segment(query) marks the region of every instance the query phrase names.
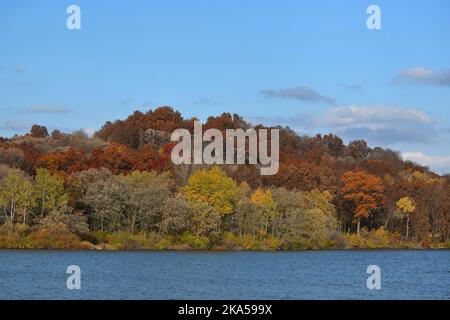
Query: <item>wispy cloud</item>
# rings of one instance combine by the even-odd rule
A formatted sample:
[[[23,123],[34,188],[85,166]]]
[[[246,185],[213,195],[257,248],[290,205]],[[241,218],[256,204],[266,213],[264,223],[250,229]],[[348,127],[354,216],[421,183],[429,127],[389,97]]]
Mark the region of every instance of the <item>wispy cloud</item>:
[[[136,98],[132,97],[122,97],[124,98],[117,99],[116,102],[118,106],[126,108],[133,108],[133,112],[136,109],[149,109],[155,104],[152,100],[148,99],[141,102],[138,102]]]
[[[363,86],[358,84],[341,84],[342,87],[352,90],[357,91],[359,91],[363,90]]]
[[[424,84],[438,86],[450,86],[450,70],[440,72],[422,67],[419,66],[414,68],[408,69],[401,72],[394,78],[394,83],[400,84],[403,83],[411,83]]]
[[[309,113],[304,113],[293,116],[274,116],[270,117],[266,116],[266,117],[262,116],[254,117],[247,117],[246,120],[253,124],[263,124],[269,126],[277,126],[279,125],[288,126],[292,129],[296,129],[296,130],[301,132],[305,130],[309,130],[315,128],[316,125],[318,125],[318,119]]]
[[[142,108],[151,109],[152,107],[153,106],[157,105],[158,104],[153,101],[149,99],[148,99],[144,101],[138,105],[138,106]]]
[[[0,65],[0,72],[4,72],[2,71],[16,73],[20,74],[25,73],[26,70],[25,69],[22,65],[18,64],[14,64],[16,65],[11,65],[7,66],[3,65]]]
[[[12,71],[16,73],[24,73],[25,71],[24,67],[20,65],[15,65],[12,67]]]
[[[430,167],[433,170],[438,172],[442,174],[450,173],[450,155],[446,156],[431,156],[427,155],[422,152],[404,152],[400,154],[404,159],[412,161],[424,166]]]
[[[63,107],[59,107],[44,105],[34,105],[23,110],[26,112],[33,113],[66,113],[70,112],[70,109]]]
[[[6,131],[19,132],[28,131],[31,127],[31,125],[24,122],[20,120],[9,120],[0,124],[0,129]]]
[[[0,107],[0,115],[1,113],[1,112],[5,112],[6,114],[6,112],[10,113],[16,110],[9,106],[6,107]]]
[[[201,98],[197,100],[194,103],[201,106],[220,106],[220,102],[216,100],[208,98]]]
[[[133,99],[129,97],[124,97],[126,98],[122,98],[118,100],[119,105],[124,106],[129,105],[132,101]]]
[[[297,87],[285,88],[276,90],[270,89],[262,90],[261,93],[265,96],[269,98],[273,98],[294,99],[299,101],[310,102],[323,102],[331,105],[335,105],[336,101],[334,98],[323,95],[319,93],[313,89],[305,86],[295,86]]]

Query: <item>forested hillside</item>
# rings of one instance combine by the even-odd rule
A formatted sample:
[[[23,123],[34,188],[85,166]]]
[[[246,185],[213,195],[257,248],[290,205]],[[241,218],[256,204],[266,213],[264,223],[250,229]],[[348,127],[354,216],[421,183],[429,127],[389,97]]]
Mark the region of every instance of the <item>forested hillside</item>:
[[[137,111],[126,119],[107,123],[91,138],[81,131],[72,133],[48,132],[44,126],[34,125],[29,134],[0,139],[0,247],[9,248],[190,249],[265,249],[419,247],[448,247],[450,243],[450,177],[439,175],[417,164],[402,160],[396,151],[369,147],[364,140],[353,141],[346,145],[335,135],[300,136],[287,127],[280,127],[280,169],[275,176],[261,176],[257,165],[229,165],[217,166],[172,164],[170,156],[174,143],[169,141],[171,132],[179,127],[193,131],[194,119],[184,119],[181,114],[169,107],[161,107],[144,113]],[[226,113],[208,118],[203,128],[232,129],[247,129],[252,126],[239,116]]]

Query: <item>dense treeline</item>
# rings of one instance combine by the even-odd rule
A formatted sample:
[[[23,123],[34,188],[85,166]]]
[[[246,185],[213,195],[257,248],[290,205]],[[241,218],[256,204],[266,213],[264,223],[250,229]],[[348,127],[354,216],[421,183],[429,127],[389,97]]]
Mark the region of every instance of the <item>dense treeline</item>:
[[[275,176],[261,176],[256,165],[201,166],[172,164],[170,158],[171,149],[170,134],[176,128],[193,129],[194,119],[184,119],[180,114],[167,106],[143,113],[137,111],[125,120],[106,123],[92,138],[80,131],[70,134],[54,130],[50,135],[44,126],[34,125],[29,134],[8,139],[0,138],[0,208],[3,212],[0,218],[0,247],[37,248],[69,247],[74,248],[89,248],[93,246],[112,248],[170,248],[285,249],[325,247],[356,247],[443,246],[450,241],[450,177],[438,175],[423,167],[401,159],[395,151],[379,148],[370,148],[364,140],[350,142],[347,146],[336,135],[299,136],[287,127],[280,127],[280,170]],[[240,117],[226,113],[208,119],[204,126],[221,130],[252,127]]]

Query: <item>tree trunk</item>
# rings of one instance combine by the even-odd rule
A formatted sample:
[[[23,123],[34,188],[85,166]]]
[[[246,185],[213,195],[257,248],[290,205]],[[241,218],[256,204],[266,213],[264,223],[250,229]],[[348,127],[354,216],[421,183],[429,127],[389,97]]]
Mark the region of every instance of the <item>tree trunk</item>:
[[[406,229],[406,241],[408,241],[409,235],[409,215],[407,216]]]
[[[135,219],[135,215],[132,215],[131,230],[131,234],[134,234],[134,229]]]
[[[27,212],[27,207],[24,208],[23,219],[23,224],[26,224]]]
[[[10,218],[12,224],[14,222],[15,212],[15,202],[14,200],[11,204],[10,211]]]
[[[385,222],[384,227],[384,228],[387,232],[388,228],[388,223],[390,219],[390,217],[389,215]]]
[[[44,210],[45,200],[44,195],[42,196],[42,200],[41,215],[41,219],[42,219],[44,214]]]
[[[358,217],[357,228],[357,235],[360,236],[360,217]]]

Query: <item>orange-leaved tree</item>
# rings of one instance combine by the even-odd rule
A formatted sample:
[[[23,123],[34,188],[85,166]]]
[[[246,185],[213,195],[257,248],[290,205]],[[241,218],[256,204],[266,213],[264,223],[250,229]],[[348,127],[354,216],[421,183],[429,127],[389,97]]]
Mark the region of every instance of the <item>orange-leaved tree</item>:
[[[344,199],[353,203],[355,208],[353,214],[354,220],[357,224],[357,234],[360,234],[361,217],[367,218],[371,212],[373,210],[380,207],[384,202],[384,188],[381,179],[362,170],[347,171],[342,177],[342,183],[341,194]]]

